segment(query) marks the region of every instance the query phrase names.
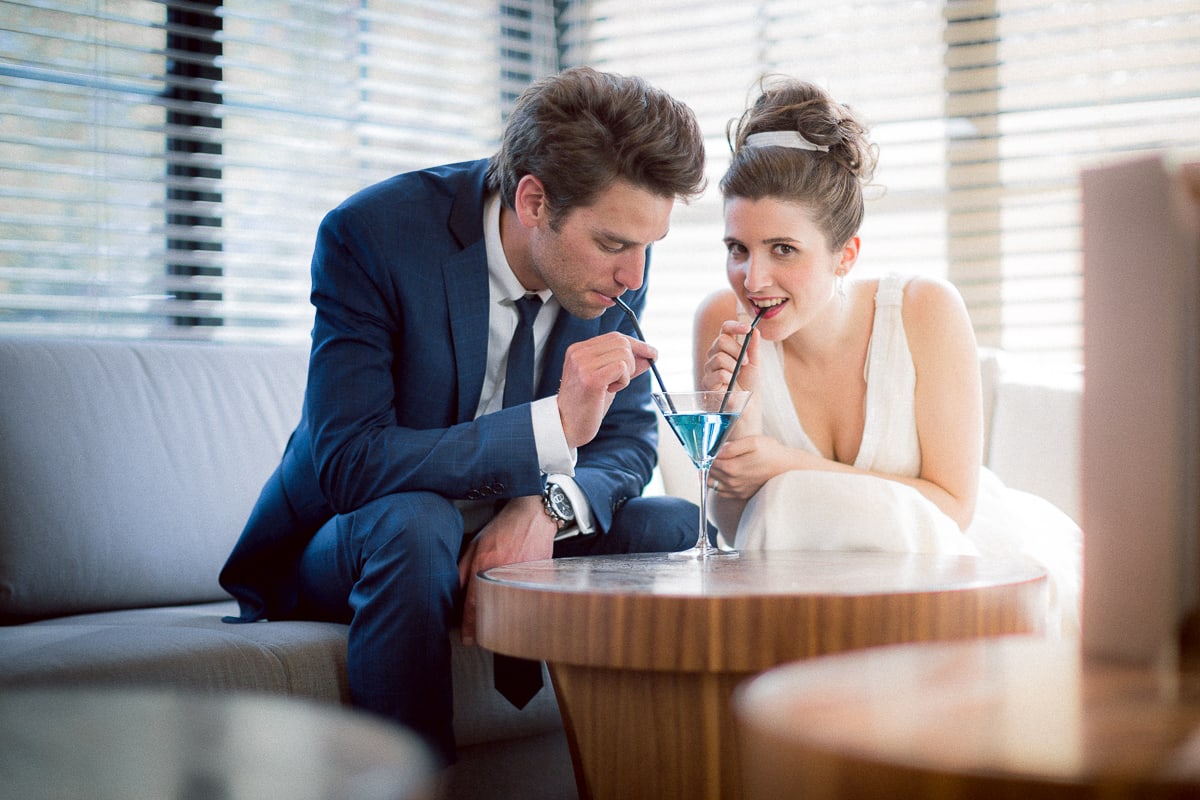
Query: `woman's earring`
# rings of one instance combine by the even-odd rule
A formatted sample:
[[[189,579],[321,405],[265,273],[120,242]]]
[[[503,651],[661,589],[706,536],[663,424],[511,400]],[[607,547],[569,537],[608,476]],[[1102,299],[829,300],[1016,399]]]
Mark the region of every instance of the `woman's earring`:
[[[847,298],[847,294],[845,284],[845,274],[839,271],[836,276],[836,291],[839,297],[840,302],[843,308],[844,308]]]

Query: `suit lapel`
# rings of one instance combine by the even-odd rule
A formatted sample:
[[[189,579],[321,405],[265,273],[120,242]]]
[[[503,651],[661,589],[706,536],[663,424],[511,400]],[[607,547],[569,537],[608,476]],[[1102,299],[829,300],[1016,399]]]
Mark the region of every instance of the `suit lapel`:
[[[473,420],[480,399],[486,368],[489,327],[489,285],[483,225],[484,179],[487,161],[480,161],[475,164],[464,180],[464,190],[457,193],[448,220],[449,229],[463,248],[443,264],[443,270],[447,309],[453,346],[458,389],[457,408],[457,423]]]
[[[489,285],[484,241],[480,240],[448,260],[443,267],[446,292],[446,302],[457,372],[458,397],[457,402],[459,423],[473,419],[479,403],[486,369],[489,326]]]

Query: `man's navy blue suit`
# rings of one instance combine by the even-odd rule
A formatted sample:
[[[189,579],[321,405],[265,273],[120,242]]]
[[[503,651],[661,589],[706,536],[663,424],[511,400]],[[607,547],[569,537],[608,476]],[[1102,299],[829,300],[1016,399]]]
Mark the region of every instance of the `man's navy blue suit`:
[[[539,470],[529,405],[515,406],[476,418],[487,361],[489,290],[483,223],[485,160],[400,175],[361,191],[326,216],[319,230],[312,266],[312,298],[316,311],[308,381],[301,419],[219,578],[240,604],[241,620],[313,618],[349,620],[350,685],[353,702],[415,728],[453,760],[452,709],[448,634],[461,600],[457,564],[464,537],[462,516],[452,500],[508,498],[541,494],[545,477]],[[558,542],[554,555],[679,550],[694,543],[696,507],[676,498],[639,498],[654,468],[658,426],[649,399],[650,373],[643,373],[615,398],[594,441],[579,449],[574,479],[589,500],[598,534]],[[634,333],[621,311],[614,307],[595,320],[581,320],[561,310],[548,340],[537,398],[556,393],[567,346],[612,330]],[[645,286],[623,297],[640,314]]]

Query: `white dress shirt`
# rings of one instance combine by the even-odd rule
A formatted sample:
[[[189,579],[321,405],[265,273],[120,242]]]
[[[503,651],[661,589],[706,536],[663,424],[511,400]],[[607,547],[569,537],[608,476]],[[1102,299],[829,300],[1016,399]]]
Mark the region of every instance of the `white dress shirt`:
[[[500,232],[500,197],[494,194],[484,202],[484,232],[489,275],[489,333],[486,371],[476,417],[499,410],[503,405],[504,380],[507,367],[508,351],[519,319],[515,302],[527,294],[512,270],[503,251]],[[559,415],[556,395],[533,401],[531,407],[536,448],[540,468],[549,480],[562,486],[575,509],[577,532],[592,533],[593,527],[592,516],[586,498],[573,479],[577,451],[568,447]],[[535,387],[543,371],[545,345],[562,306],[547,289],[537,293],[543,302],[534,323],[535,365]],[[480,527],[487,521],[475,515]],[[560,538],[575,529],[560,531]],[[472,530],[472,523],[468,520],[467,529]]]

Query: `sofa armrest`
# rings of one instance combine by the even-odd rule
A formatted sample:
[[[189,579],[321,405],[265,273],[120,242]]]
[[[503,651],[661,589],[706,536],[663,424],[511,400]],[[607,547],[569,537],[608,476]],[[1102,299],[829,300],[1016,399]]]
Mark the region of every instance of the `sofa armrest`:
[[[986,459],[986,463],[1007,486],[1035,494],[1051,502],[1079,523],[1080,519],[1080,436],[1082,377],[1081,372],[1006,370],[997,381]]]

